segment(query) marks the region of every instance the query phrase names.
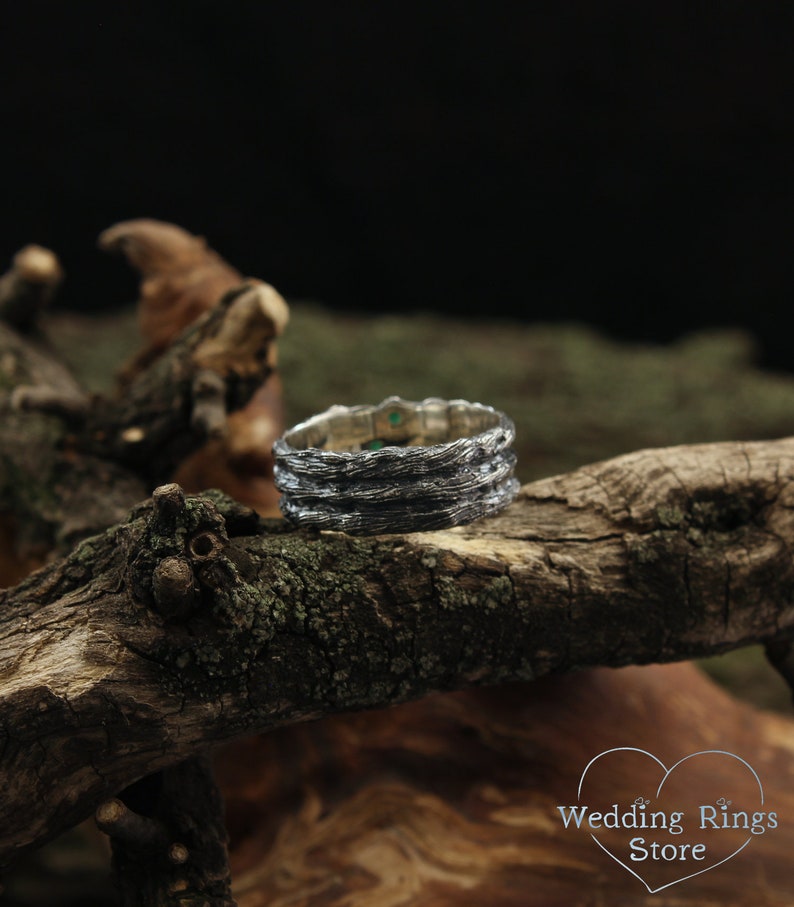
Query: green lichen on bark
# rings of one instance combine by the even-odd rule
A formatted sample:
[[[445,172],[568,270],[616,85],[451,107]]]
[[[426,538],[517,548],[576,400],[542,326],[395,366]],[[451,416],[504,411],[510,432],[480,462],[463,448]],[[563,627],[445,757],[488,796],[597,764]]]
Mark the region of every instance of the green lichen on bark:
[[[257,521],[256,534],[235,538],[222,514],[240,506],[216,493],[211,498],[186,498],[163,519],[155,507],[143,510],[128,526],[119,563],[130,561],[126,582],[132,594],[131,615],[121,640],[133,651],[143,653],[161,688],[174,696],[206,701],[219,700],[231,691],[247,697],[252,711],[277,712],[280,721],[288,714],[356,708],[398,701],[432,688],[451,688],[476,674],[492,682],[502,674],[515,678],[518,662],[524,663],[517,676],[534,676],[529,657],[512,650],[507,635],[495,646],[495,627],[512,619],[518,608],[514,586],[503,569],[483,573],[462,571],[451,584],[436,563],[396,537],[356,538],[334,533],[285,532],[280,521]],[[195,606],[183,620],[173,622],[159,614],[151,579],[159,562],[172,556],[189,559],[201,591]],[[208,556],[194,553],[195,541],[209,533],[220,543]]]

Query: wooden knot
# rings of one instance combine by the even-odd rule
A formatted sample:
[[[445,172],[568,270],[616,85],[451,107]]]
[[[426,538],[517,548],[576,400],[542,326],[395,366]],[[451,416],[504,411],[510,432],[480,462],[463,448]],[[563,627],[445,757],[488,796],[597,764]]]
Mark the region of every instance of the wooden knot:
[[[113,839],[143,851],[158,851],[166,855],[170,842],[164,825],[157,820],[143,816],[131,810],[118,797],[101,803],[96,811],[95,820],[99,829]]]
[[[156,610],[167,618],[182,618],[192,611],[198,600],[198,589],[190,562],[182,557],[172,556],[164,559],[155,567],[152,577],[152,588]]]
[[[173,525],[185,510],[185,495],[183,490],[177,483],[168,483],[155,488],[152,494],[154,516],[157,522],[167,525]]]
[[[172,840],[166,827],[161,821],[138,814],[117,798],[103,802],[96,810],[95,821],[99,829],[109,836],[115,842],[119,842],[136,851],[140,856],[152,855],[175,866],[185,865],[190,858],[190,852],[187,846],[181,842]]]
[[[189,858],[189,850],[183,843],[175,842],[170,846],[168,853],[168,858],[170,862],[176,865],[181,865],[186,863]]]
[[[202,531],[193,536],[188,545],[189,551],[194,560],[202,563],[210,560],[220,554],[224,547],[224,541],[217,535],[210,531]]]

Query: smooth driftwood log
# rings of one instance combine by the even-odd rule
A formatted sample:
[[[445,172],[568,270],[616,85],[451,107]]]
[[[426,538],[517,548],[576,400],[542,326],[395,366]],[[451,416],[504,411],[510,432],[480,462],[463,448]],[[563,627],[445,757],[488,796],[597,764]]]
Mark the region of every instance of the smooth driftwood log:
[[[200,237],[193,236],[176,225],[150,219],[138,219],[119,223],[103,232],[99,239],[99,246],[107,251],[122,252],[131,266],[141,274],[140,295],[137,308],[139,326],[144,345],[120,373],[122,386],[129,384],[139,373],[167,350],[182,331],[215,306],[224,294],[246,282],[256,286],[258,295],[270,313],[275,336],[284,332],[289,312],[288,306],[275,288],[259,280],[245,279]],[[279,374],[273,370],[244,407],[229,415],[222,437],[213,437],[181,462],[172,478],[193,492],[217,486],[267,516],[278,516],[278,494],[273,483],[272,445],[283,432],[282,392]],[[275,366],[277,353],[275,343],[268,345],[268,364]]]
[[[98,245],[103,251],[123,254],[127,260],[141,275],[140,298],[138,309],[139,328],[146,345],[122,371],[123,380],[131,378],[165,351],[179,333],[212,307],[225,293],[244,282],[243,276],[209,247],[204,237],[194,236],[177,225],[148,218],[142,218],[115,223],[98,237]]]
[[[691,663],[590,670],[523,683],[431,696],[390,709],[342,714],[282,728],[221,748],[215,766],[226,799],[236,897],[240,907],[605,907],[788,907],[794,902],[789,816],[794,814],[792,718],[751,708],[720,689]],[[763,782],[765,808],[782,817],[780,828],[758,836],[734,859],[682,884],[653,894],[595,844],[589,828],[565,828],[557,805],[575,802],[581,771],[596,754],[627,745],[644,749],[671,766],[687,755],[717,748],[747,758]],[[659,765],[634,753],[613,762],[589,793],[602,804],[631,803],[640,792],[652,797],[659,784]],[[676,791],[676,807],[686,809],[740,790],[729,760],[694,759]],[[635,868],[654,888],[680,876],[687,863],[645,861]]]
[[[132,380],[118,399],[106,398],[91,408],[83,434],[85,447],[99,456],[127,464],[150,479],[169,475],[208,438],[221,436],[225,431],[227,414],[244,406],[274,369],[269,354],[271,345],[287,320],[285,303],[261,284],[253,283],[230,291],[156,360]]]
[[[292,531],[216,493],[185,499],[177,485],[166,486],[133,511],[128,521],[80,544],[71,555],[0,595],[0,737],[5,790],[0,807],[0,854],[3,860],[75,823],[136,779],[176,763],[206,746],[304,718],[403,701],[434,691],[537,677],[589,666],[672,661],[787,636],[794,631],[794,438],[775,442],[717,444],[642,451],[525,486],[515,504],[496,518],[451,531],[366,538]]]

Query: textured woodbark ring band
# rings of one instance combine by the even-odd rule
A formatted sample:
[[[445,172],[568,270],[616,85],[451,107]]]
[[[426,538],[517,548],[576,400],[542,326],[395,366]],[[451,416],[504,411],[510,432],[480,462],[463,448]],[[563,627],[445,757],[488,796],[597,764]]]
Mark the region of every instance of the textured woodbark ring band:
[[[503,413],[483,404],[433,398],[416,403],[392,396],[376,406],[334,406],[287,431],[273,446],[276,487],[283,493],[279,504],[284,515],[295,524],[364,535],[444,529],[494,514],[512,502],[520,485],[513,475],[516,459],[511,447],[515,434],[513,422]]]

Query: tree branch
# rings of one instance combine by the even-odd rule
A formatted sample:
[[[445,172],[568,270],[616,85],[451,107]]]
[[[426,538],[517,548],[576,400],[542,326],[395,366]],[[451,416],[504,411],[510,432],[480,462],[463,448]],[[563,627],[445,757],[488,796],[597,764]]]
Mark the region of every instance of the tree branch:
[[[53,354],[51,349],[39,338],[20,334],[0,321],[0,513],[12,514],[15,522],[14,545],[16,556],[41,560],[53,550],[65,554],[76,540],[99,532],[122,519],[134,504],[146,497],[150,489],[142,479],[123,465],[74,448],[75,433],[83,422],[88,409],[86,394],[69,370]]]
[[[120,398],[103,399],[90,410],[84,435],[76,443],[98,456],[126,464],[136,472],[156,482],[170,476],[187,455],[197,449],[209,437],[220,437],[225,430],[227,414],[244,406],[272,372],[270,347],[286,320],[284,303],[261,284],[253,283],[228,292],[219,303],[182,334],[167,351],[130,381]]]
[[[227,850],[227,837],[220,794],[214,781],[210,757],[201,754],[131,786],[119,799],[106,800],[96,812],[96,824],[110,836],[113,849],[113,863],[122,907],[184,907],[193,903],[217,907],[234,907],[230,886],[231,879]],[[134,812],[124,801],[130,801],[145,813]]]
[[[23,333],[35,333],[41,311],[48,305],[63,277],[63,272],[56,255],[48,249],[35,245],[28,245],[16,253],[13,259],[11,269],[0,278],[0,321],[4,321]]]
[[[641,451],[525,486],[515,504],[496,518],[451,531],[365,538],[291,531],[280,521],[268,521],[217,493],[186,499],[171,485],[134,510],[128,521],[80,544],[71,555],[0,595],[0,735],[6,792],[0,806],[0,855],[5,859],[75,823],[137,778],[187,759],[198,748],[300,719],[399,702],[435,691],[535,677],[589,666],[672,661],[788,636],[794,631],[794,441],[719,444]]]
[[[136,375],[120,397],[90,398],[43,340],[20,333],[0,321],[0,511],[13,513],[18,529],[17,554],[43,556],[54,549],[63,554],[77,541],[116,523],[159,482],[167,481],[185,457],[225,430],[227,414],[245,405],[273,370],[273,341],[286,322],[286,305],[264,284],[255,282],[230,292],[194,326],[186,330],[165,353]]]

